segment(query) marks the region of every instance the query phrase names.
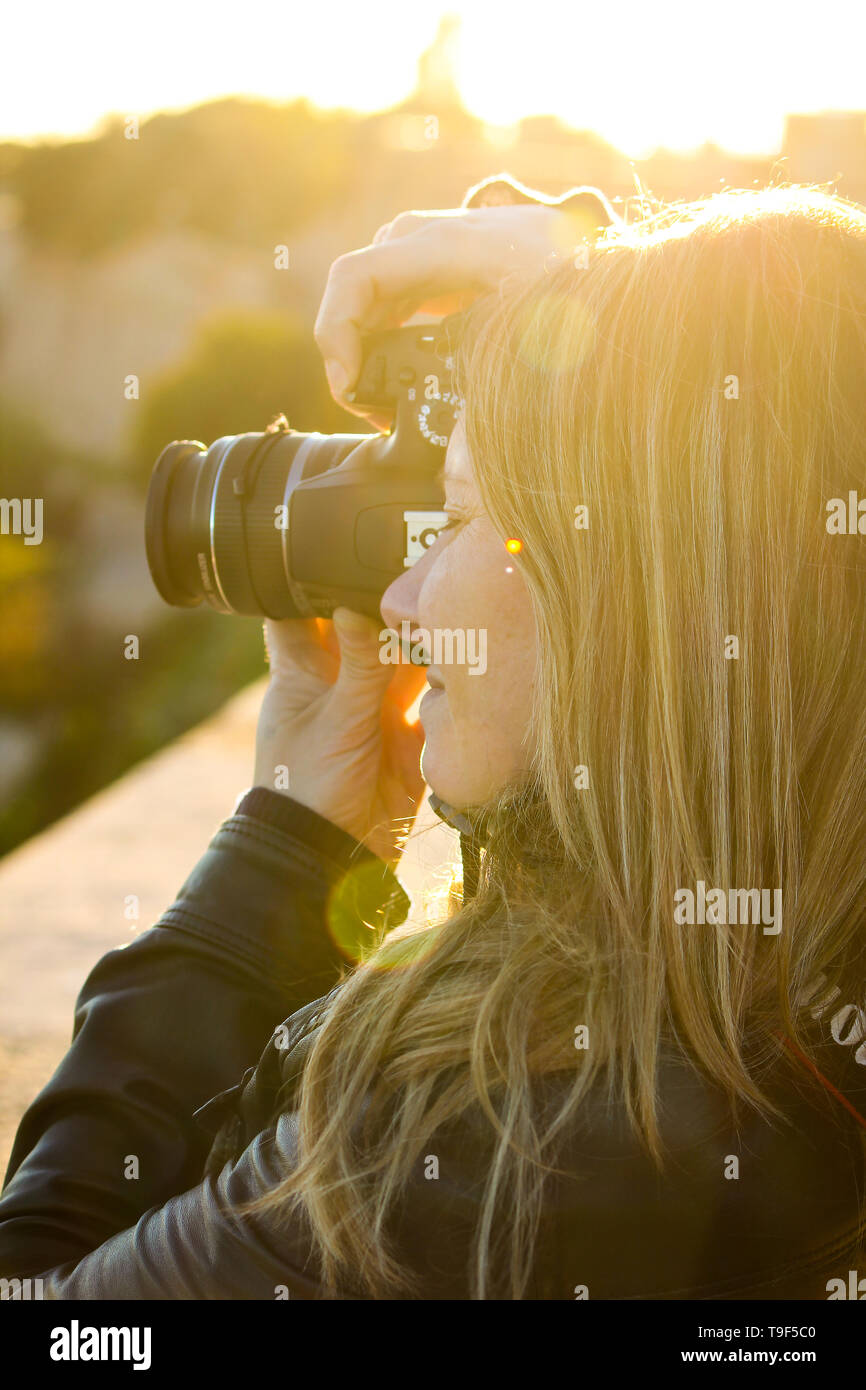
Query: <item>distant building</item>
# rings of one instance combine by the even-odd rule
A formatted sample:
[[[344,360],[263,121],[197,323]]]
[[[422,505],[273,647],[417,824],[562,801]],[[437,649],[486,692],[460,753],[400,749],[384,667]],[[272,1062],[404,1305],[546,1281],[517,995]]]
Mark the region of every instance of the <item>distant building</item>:
[[[414,98],[424,109],[435,109],[442,106],[462,106],[456,76],[459,31],[461,26],[460,18],[454,14],[442,16],[434,42],[420,56],[417,66],[418,77]]]
[[[436,36],[430,46],[421,53],[417,63],[416,87],[406,99],[385,112],[373,114],[366,123],[375,127],[379,142],[390,149],[416,151],[432,148],[441,141],[448,144],[460,139],[479,137],[482,123],[467,111],[461,99],[457,78],[459,33],[462,21],[456,14],[446,14],[440,20]]]

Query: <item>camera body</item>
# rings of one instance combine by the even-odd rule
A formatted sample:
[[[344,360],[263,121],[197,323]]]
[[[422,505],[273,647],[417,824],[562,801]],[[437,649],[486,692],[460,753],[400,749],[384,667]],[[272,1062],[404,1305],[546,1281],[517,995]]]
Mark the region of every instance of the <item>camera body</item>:
[[[443,487],[436,479],[462,405],[452,385],[453,358],[466,317],[458,312],[436,323],[385,330],[368,336],[353,400],[394,417],[390,433],[326,435],[293,431],[282,416],[263,432],[223,437],[208,447],[198,441],[176,441],[166,447],[156,461],[148,492],[145,529],[148,565],[157,590],[169,605],[187,607],[206,602],[219,612],[273,617],[330,617],[335,607],[346,606],[380,620],[380,600],[386,588],[434,542],[445,522]]]

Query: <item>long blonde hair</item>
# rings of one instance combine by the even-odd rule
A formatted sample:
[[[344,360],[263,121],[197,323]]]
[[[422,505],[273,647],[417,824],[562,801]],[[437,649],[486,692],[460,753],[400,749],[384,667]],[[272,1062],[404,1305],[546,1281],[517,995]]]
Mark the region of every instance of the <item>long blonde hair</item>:
[[[768,1116],[781,1114],[760,1083],[783,1055],[780,1032],[804,1050],[806,1012],[838,985],[866,987],[861,941],[866,923],[866,710],[862,666],[865,614],[861,539],[828,531],[827,503],[866,483],[866,212],[816,188],[776,187],[669,207],[634,226],[608,230],[586,261],[558,255],[534,275],[518,274],[475,303],[458,363],[468,448],[486,509],[503,538],[515,536],[539,634],[537,694],[531,722],[532,771],[485,806],[491,828],[476,896],[436,926],[386,939],[328,997],[299,1080],[299,1165],[257,1206],[304,1216],[331,1293],[347,1281],[379,1298],[424,1292],[391,1243],[388,1220],[438,1128],[476,1106],[487,1118],[492,1146],[467,1273],[473,1297],[524,1295],[555,1149],[592,1085],[605,1085],[655,1164],[665,1166],[656,1077],[662,1039],[674,1040],[689,1064],[740,1104]],[[673,895],[702,881],[709,887],[781,889],[785,916],[777,936],[754,924],[678,925]],[[537,1105],[540,1078],[553,1071],[571,1076],[552,1111]]]

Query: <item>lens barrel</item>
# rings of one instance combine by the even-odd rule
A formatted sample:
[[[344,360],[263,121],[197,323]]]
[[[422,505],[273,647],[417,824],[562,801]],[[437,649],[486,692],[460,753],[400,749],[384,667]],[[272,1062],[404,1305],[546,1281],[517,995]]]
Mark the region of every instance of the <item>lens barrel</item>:
[[[189,607],[199,605],[204,597],[203,581],[195,559],[201,545],[192,545],[192,522],[195,492],[202,482],[208,452],[204,444],[197,441],[177,441],[167,446],[160,455],[152,473],[146,504],[145,535],[147,560],[152,578],[161,597],[170,605]]]
[[[298,506],[295,492],[302,482],[336,469],[347,456],[374,437],[367,435],[328,435],[295,432],[287,427],[221,438],[208,448],[198,441],[175,441],[161,453],[153,471],[146,507],[146,547],[148,563],[156,588],[165,601],[174,606],[193,607],[205,600],[220,613],[278,617],[313,616],[323,608],[311,601],[293,571],[298,564],[314,579],[322,557],[323,519],[350,525],[341,551],[353,550],[353,518],[339,517],[339,504],[315,497]],[[289,533],[293,501],[298,521],[295,535]]]

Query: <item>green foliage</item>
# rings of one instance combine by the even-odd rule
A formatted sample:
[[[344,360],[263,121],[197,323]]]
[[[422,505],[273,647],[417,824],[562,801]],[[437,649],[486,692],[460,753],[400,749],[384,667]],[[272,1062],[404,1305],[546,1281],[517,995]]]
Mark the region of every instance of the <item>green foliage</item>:
[[[160,113],[141,123],[138,140],[125,138],[123,117],[110,117],[96,138],[23,147],[0,146],[0,174],[21,200],[23,230],[29,239],[78,256],[92,256],[129,238],[146,237],[161,226],[183,226],[228,242],[256,248],[281,242],[346,192],[352,173],[348,114],[319,112],[305,100],[283,105],[228,97],[180,113]]]
[[[165,607],[164,617],[144,634],[140,661],[123,661],[118,636],[93,623],[92,616],[80,603],[81,581],[92,561],[84,524],[89,509],[99,509],[111,490],[128,487],[120,474],[94,470],[88,460],[50,440],[41,428],[5,403],[0,403],[0,496],[44,499],[45,536],[40,546],[25,546],[19,536],[0,536],[0,719],[39,737],[37,763],[0,800],[0,856],[121,775],[129,767],[216,710],[235,691],[265,671],[261,625],[255,620],[229,620],[206,609],[182,613]]]
[[[203,323],[189,357],[144,385],[141,401],[135,415],[130,451],[136,474],[147,479],[162,449],[175,439],[198,439],[207,445],[223,435],[263,430],[282,411],[293,428],[304,431],[336,432],[354,429],[328,392],[323,366],[307,325],[297,316],[269,311],[236,310],[222,313]],[[359,421],[358,432],[365,430]]]
[[[0,804],[0,856],[123,774],[130,767],[217,710],[237,690],[265,672],[261,624],[255,620],[227,619],[208,610],[182,613],[168,610],[161,627],[145,636],[140,661],[123,661],[117,643],[111,644],[88,628],[87,615],[68,611],[44,674],[42,740],[38,763]],[[62,613],[62,596],[55,595],[55,607]]]
[[[154,462],[166,444],[177,438],[198,438],[208,445],[221,435],[263,430],[279,412],[299,431],[366,432],[331,400],[310,323],[290,309],[218,311],[200,327],[188,354],[158,374],[144,378],[123,458],[95,461],[57,443],[34,421],[0,401],[0,495],[45,499],[45,534],[41,546],[25,547],[21,538],[0,536],[0,722],[38,746],[36,761],[0,800],[0,856],[218,708],[233,693],[265,670],[260,623],[217,615],[204,606],[189,613],[166,608],[143,632],[140,661],[121,660],[118,635],[86,605],[94,533],[103,561],[130,542],[97,523],[103,509],[127,515],[131,482],[142,505],[140,572],[145,581],[143,496]],[[0,143],[0,185],[18,198],[24,244],[96,260],[127,242],[179,227],[256,252],[292,241],[304,224],[348,200],[363,173],[350,114],[318,112],[304,101],[280,106],[229,98],[184,112],[158,115],[141,123],[138,140],[125,139],[123,117],[112,117],[94,139],[35,145]]]
[[[0,535],[0,710],[25,713],[41,706],[45,694],[56,687],[51,652],[59,614],[54,594],[63,590],[65,562],[69,555],[65,538],[75,535],[84,502],[83,460],[76,454],[57,445],[35,424],[4,402],[0,409],[0,496],[42,498],[50,513],[50,530],[39,546],[26,546],[20,537]]]
[[[99,509],[112,490],[128,488],[121,474],[95,471],[89,461],[50,440],[38,426],[5,403],[0,403],[0,495],[44,499],[45,536],[40,546],[25,546],[19,536],[0,536],[0,719],[38,736],[40,750],[34,767],[0,799],[0,855],[4,854],[218,708],[235,691],[265,671],[261,624],[256,620],[227,619],[206,609],[180,612],[165,607],[164,616],[143,634],[140,661],[122,660],[119,635],[106,631],[78,601],[91,558],[84,524],[91,509]],[[106,533],[105,548],[118,543]]]
[[[216,615],[206,607],[182,613],[166,607],[163,619],[145,633],[141,661],[120,660],[118,643],[76,602],[80,579],[91,562],[82,524],[86,510],[98,509],[113,489],[128,488],[129,471],[94,467],[91,461],[50,441],[39,426],[6,406],[0,406],[0,473],[3,495],[45,498],[46,534],[40,547],[24,547],[17,537],[0,546],[0,714],[39,732],[39,760],[0,805],[0,856],[208,715],[265,669],[260,622]],[[235,309],[205,322],[188,357],[147,385],[136,413],[130,452],[141,497],[158,453],[175,438],[199,438],[208,445],[223,434],[263,429],[282,410],[294,428],[324,432],[363,431],[330,399],[320,358],[306,325],[295,315]]]
[[[50,482],[63,481],[58,491],[64,507],[74,507],[76,497],[83,485],[83,480],[90,466],[89,460],[75,450],[60,445],[48,435],[40,423],[25,415],[7,399],[0,402],[0,494],[7,496],[16,495],[41,496]],[[72,519],[64,512],[60,518],[64,525]]]

